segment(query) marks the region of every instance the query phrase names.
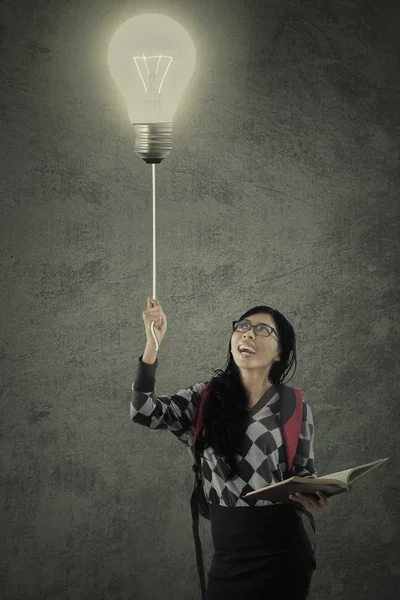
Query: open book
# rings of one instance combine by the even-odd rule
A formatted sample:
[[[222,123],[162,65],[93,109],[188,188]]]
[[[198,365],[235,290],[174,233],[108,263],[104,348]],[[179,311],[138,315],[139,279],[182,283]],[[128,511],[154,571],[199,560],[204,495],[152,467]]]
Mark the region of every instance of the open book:
[[[388,458],[382,459],[346,470],[330,474],[326,476],[313,478],[301,477],[292,477],[281,482],[271,484],[268,486],[248,493],[242,497],[257,500],[261,499],[273,502],[294,502],[288,496],[298,492],[303,494],[312,495],[318,497],[316,492],[320,491],[328,496],[332,496],[349,491],[352,487],[353,482],[383,463],[390,459]]]

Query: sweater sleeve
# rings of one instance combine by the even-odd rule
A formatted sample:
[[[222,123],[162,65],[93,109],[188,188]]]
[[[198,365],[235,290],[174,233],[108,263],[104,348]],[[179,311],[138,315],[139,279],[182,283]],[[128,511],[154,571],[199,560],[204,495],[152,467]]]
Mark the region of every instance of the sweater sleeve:
[[[132,394],[130,406],[130,417],[134,423],[156,430],[168,430],[189,448],[193,445],[195,427],[201,396],[207,382],[197,383],[190,387],[181,389],[172,395],[157,396],[156,391],[155,376],[158,363],[158,358],[154,364],[142,363],[142,354],[139,358],[135,379],[132,388]]]
[[[302,425],[296,455],[293,460],[294,474],[299,477],[309,477],[313,478],[317,477],[317,472],[314,465],[314,425],[312,411],[310,406],[307,402],[303,400],[303,408]]]

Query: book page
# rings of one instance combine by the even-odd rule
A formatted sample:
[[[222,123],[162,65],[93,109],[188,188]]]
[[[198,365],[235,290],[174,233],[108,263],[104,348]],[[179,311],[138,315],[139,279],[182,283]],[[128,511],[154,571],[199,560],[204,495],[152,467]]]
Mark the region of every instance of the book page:
[[[349,482],[351,483],[353,482],[363,475],[370,471],[374,469],[388,460],[390,459],[388,458],[384,458],[386,459],[381,459],[372,463],[371,463],[357,467],[351,470],[352,472],[349,477]]]
[[[386,458],[384,459],[380,459],[376,461],[362,465],[349,469],[342,471],[323,476],[324,479],[332,479],[341,481],[350,484],[360,477],[368,472],[373,469],[390,459]]]
[[[350,488],[352,483],[357,479],[381,464],[390,459],[385,458],[350,469],[315,478],[299,477],[292,477],[289,479],[278,482],[271,483],[270,485],[247,494],[243,497],[257,497],[260,492],[267,492],[258,497],[269,499],[271,494],[276,498],[280,497],[280,492],[279,488],[295,489],[296,486],[302,486],[307,491],[303,493],[314,493],[314,490],[319,489],[323,490],[325,485],[328,493],[332,494],[337,487],[340,493],[343,488]]]

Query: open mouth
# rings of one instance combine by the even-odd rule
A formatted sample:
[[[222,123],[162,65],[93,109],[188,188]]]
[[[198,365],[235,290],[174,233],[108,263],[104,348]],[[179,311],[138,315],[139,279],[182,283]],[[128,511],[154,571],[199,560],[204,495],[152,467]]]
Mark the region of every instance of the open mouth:
[[[245,357],[248,357],[253,356],[257,353],[255,351],[251,351],[245,348],[241,349],[239,349],[240,354]]]

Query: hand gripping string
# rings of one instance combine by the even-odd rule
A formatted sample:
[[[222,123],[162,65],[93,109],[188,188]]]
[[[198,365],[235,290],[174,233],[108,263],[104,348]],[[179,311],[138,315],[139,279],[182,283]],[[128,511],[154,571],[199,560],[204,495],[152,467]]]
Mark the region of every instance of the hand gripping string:
[[[152,171],[153,205],[153,298],[155,301],[156,295],[156,206],[155,183],[155,163],[152,163]],[[154,326],[155,322],[151,322],[151,329],[153,337],[156,343],[156,352],[158,352],[159,344],[156,336],[154,330]]]

